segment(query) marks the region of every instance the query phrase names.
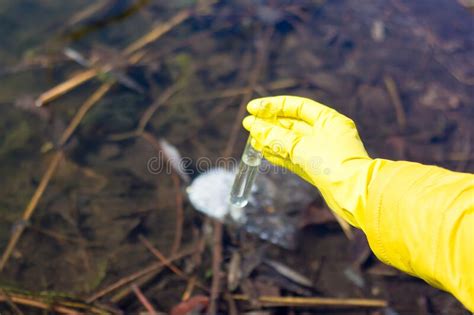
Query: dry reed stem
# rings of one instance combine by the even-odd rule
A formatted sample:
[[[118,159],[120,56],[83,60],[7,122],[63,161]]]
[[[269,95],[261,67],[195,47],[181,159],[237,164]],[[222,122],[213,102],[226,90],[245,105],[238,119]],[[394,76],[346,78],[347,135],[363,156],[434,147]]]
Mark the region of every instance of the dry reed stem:
[[[389,304],[384,300],[377,299],[341,298],[308,297],[270,296],[261,296],[257,299],[263,306],[276,307],[281,306],[304,307],[320,307],[324,308],[328,307],[337,308],[382,308],[387,306]],[[235,300],[242,301],[249,301],[250,297],[240,294],[231,295]]]
[[[109,81],[102,84],[83,104],[76,113],[66,129],[63,133],[59,141],[59,146],[63,146],[68,140],[82,120],[85,115],[111,88],[114,83],[113,81]]]
[[[71,26],[80,22],[88,18],[106,7],[110,2],[109,0],[99,0],[97,1],[92,3],[92,4],[81,10],[70,18],[68,19],[67,24],[67,25]]]
[[[142,235],[139,235],[139,239],[144,245],[162,264],[168,268],[174,273],[181,278],[189,281],[189,277],[187,276],[185,272],[184,272],[176,266],[167,258],[155,247]],[[206,291],[209,291],[209,289],[200,283],[201,282],[196,281],[195,285],[200,288]]]
[[[104,296],[132,282],[138,279],[146,276],[165,266],[162,262],[157,262],[159,263],[154,263],[145,268],[125,277],[120,279],[89,297],[86,301],[87,303],[91,303]],[[192,247],[184,250],[174,256],[168,258],[168,262],[170,263],[174,261],[193,254],[197,250]]]
[[[78,307],[84,309],[84,312],[73,309],[74,302],[68,303],[72,306],[58,305],[53,303],[45,302],[40,300],[36,300],[28,296],[16,293],[10,293],[0,292],[0,301],[5,301],[9,300],[14,303],[18,304],[37,308],[58,313],[71,315],[88,314],[109,314],[102,310],[93,306],[80,303],[76,303]]]
[[[131,288],[134,293],[140,302],[147,311],[152,315],[158,315],[157,311],[156,311],[152,305],[144,295],[140,289],[136,284],[131,284]]]
[[[60,306],[51,306],[46,303],[38,301],[32,300],[26,297],[22,297],[18,296],[19,297],[10,297],[13,302],[23,305],[25,305],[42,309],[47,310],[51,310],[62,314],[75,315],[82,314],[84,313],[80,313],[75,310],[66,307]],[[6,299],[5,298],[5,297],[0,295],[0,300]]]
[[[168,21],[155,27],[153,30],[126,48],[122,53],[123,55],[127,56],[128,63],[132,65],[138,63],[144,56],[146,53],[138,50],[148,44],[158,39],[175,27],[180,24],[190,16],[190,10],[182,10]],[[97,69],[88,69],[77,74],[56,86],[41,94],[36,101],[36,106],[41,106],[53,100],[95,77],[101,72]]]
[[[217,312],[217,300],[220,292],[221,280],[221,272],[222,254],[223,250],[222,245],[223,227],[222,223],[218,221],[214,221],[213,250],[212,270],[213,274],[211,288],[210,302],[207,315],[215,315]]]
[[[227,302],[228,311],[229,315],[238,315],[240,314],[238,309],[236,303],[235,299],[227,292],[224,296],[224,297]]]
[[[177,253],[181,245],[183,230],[184,219],[183,198],[180,183],[180,178],[174,171],[171,175],[174,187],[175,192],[176,212],[176,229],[175,236],[172,247],[171,252],[171,256]]]
[[[11,298],[4,290],[0,288],[0,296],[3,296],[5,299],[5,301],[9,306],[15,314],[20,315],[24,315],[24,314],[21,310]]]
[[[112,296],[109,299],[111,303],[117,304],[131,293],[132,293],[132,289],[130,287],[126,287]],[[135,284],[139,286],[143,286],[144,285],[149,281],[151,280],[164,269],[160,268],[152,272],[145,276],[133,282]]]
[[[140,136],[140,134],[135,131],[130,131],[132,132],[128,132],[112,134],[111,136],[107,137],[108,140],[113,141],[121,141],[131,139]]]
[[[183,197],[181,193],[179,176],[174,171],[171,175],[175,191],[176,197],[176,232],[171,251],[171,255],[173,255],[178,251],[181,244],[183,228],[184,216],[183,201]],[[154,147],[158,151],[162,151],[161,146],[158,140],[151,134],[147,132],[143,132],[139,133],[137,131],[137,135],[139,135],[143,138]]]
[[[399,127],[401,130],[405,129],[406,125],[406,116],[405,111],[403,107],[398,89],[394,80],[389,76],[384,76],[383,80],[386,88],[390,97],[392,103],[395,109],[397,122]]]
[[[264,88],[258,85],[253,87],[249,85],[245,87],[232,88],[204,95],[200,95],[192,97],[192,99],[189,99],[190,102],[207,101],[223,98],[227,98],[244,95],[251,92],[257,88]],[[293,87],[299,83],[293,79],[280,79],[282,80],[277,80],[269,83],[264,86],[265,89],[269,91],[274,90],[283,89]],[[183,101],[188,101],[187,99]]]
[[[124,54],[130,55],[152,42],[156,40],[168,32],[176,26],[180,24],[186,20],[190,15],[191,11],[186,9],[179,12],[170,19],[166,23],[155,26],[151,31],[140,38],[136,41],[131,44],[124,50]]]
[[[137,137],[142,136],[145,132],[146,127],[150,120],[158,109],[174,95],[179,89],[179,88],[176,84],[166,89],[144,112],[140,118],[138,125],[136,129],[132,131],[116,134],[109,137],[110,140],[115,141],[120,141]],[[149,136],[154,137],[150,134],[146,134],[145,138]],[[158,144],[157,150],[162,150]],[[159,143],[157,140],[153,142]]]
[[[62,147],[69,139],[85,115],[105,94],[109,90],[113,84],[113,82],[106,82],[85,101],[73,118],[59,140],[59,146]],[[55,154],[47,169],[46,173],[43,176],[38,187],[28,205],[24,211],[22,217],[22,221],[28,221],[34,212],[38,203],[42,196],[47,186],[59,164],[60,160],[63,158],[63,154],[62,150],[58,150]],[[2,271],[4,267],[26,227],[24,224],[18,226],[11,238],[4,252],[0,261],[0,271]]]
[[[349,223],[348,223],[337,214],[335,213],[333,213],[333,214],[335,218],[342,230],[345,235],[349,240],[353,240],[354,239],[354,235],[352,231],[352,228]]]
[[[189,280],[186,287],[185,291],[183,293],[181,300],[183,301],[187,301],[192,295],[195,286],[197,281],[197,277],[196,276],[192,276]]]
[[[136,130],[112,135],[108,138],[112,141],[121,141],[133,138],[141,135],[149,121],[157,110],[176,93],[180,89],[176,86],[173,86],[164,91],[160,97],[148,107],[141,117]],[[207,101],[222,98],[229,98],[242,95],[252,90],[251,86],[247,87],[228,89],[210,95],[198,96],[188,102]],[[296,85],[298,81],[291,79],[282,79],[270,83],[265,87],[268,91],[288,88]],[[233,101],[226,104],[219,106],[212,110],[202,124],[209,121],[232,105]],[[184,139],[190,139],[194,135],[190,134],[190,136]],[[179,100],[182,101],[189,101],[187,100]]]
[[[59,233],[52,231],[53,230],[42,229],[36,226],[32,225],[31,225],[27,227],[29,228],[29,230],[48,237],[56,241],[61,244],[68,243],[78,244],[88,246],[99,246],[101,245],[97,242],[88,242],[86,243],[83,239],[68,237]]]
[[[160,143],[153,135],[147,132],[143,132],[143,133],[137,135],[141,137],[151,145],[155,150],[160,151],[162,150]]]
[[[160,106],[161,106],[171,98],[179,89],[178,85],[174,84],[165,90],[158,98],[158,99],[149,106],[142,115],[138,124],[135,134],[139,135],[139,134],[143,133],[148,123]]]
[[[163,265],[167,267],[177,275],[182,278],[186,278],[187,280],[187,275],[174,265],[156,248],[142,235],[139,235],[139,239],[150,252],[163,263]]]
[[[26,208],[23,213],[22,218],[23,221],[28,221],[32,215],[47,186],[58,166],[63,157],[63,152],[58,150],[54,155],[48,166],[48,167],[41,180],[35,192]],[[17,243],[26,227],[26,224],[20,224],[14,231],[5,250],[2,255],[0,262],[0,272],[3,270]]]
[[[40,107],[64,94],[78,86],[86,82],[95,77],[99,72],[95,69],[87,69],[89,70],[82,71],[63,82],[48,90],[40,95],[35,102],[36,106]]]
[[[467,167],[469,163],[469,159],[468,159],[471,154],[471,138],[470,134],[467,134],[467,135],[463,137],[462,142],[462,146],[461,146],[463,151],[459,153],[463,156],[463,159],[457,163],[455,170],[459,172],[465,172]]]

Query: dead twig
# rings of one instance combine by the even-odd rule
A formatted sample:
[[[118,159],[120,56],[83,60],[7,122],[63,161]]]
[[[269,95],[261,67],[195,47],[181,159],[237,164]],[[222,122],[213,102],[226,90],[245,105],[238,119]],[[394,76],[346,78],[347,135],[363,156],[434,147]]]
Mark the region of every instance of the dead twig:
[[[175,266],[157,249],[142,235],[139,235],[139,239],[144,245],[155,257],[159,259],[161,263],[172,271],[177,275],[182,278],[188,278],[187,275],[178,268]]]
[[[86,302],[90,303],[95,301],[112,292],[130,283],[148,275],[156,271],[166,265],[161,262],[157,262],[159,263],[154,263],[140,270],[122,278],[113,283],[97,292],[88,298]],[[181,259],[194,253],[197,250],[193,247],[184,250],[168,259],[168,263],[171,263],[176,260]]]
[[[34,212],[38,203],[42,196],[46,188],[58,166],[63,157],[63,152],[58,150],[54,155],[48,166],[48,167],[41,180],[35,192],[26,208],[23,213],[22,217],[22,221],[26,223],[30,219]],[[26,228],[26,224],[19,224],[14,231],[5,250],[2,255],[0,262],[0,271],[2,271],[11,255],[14,249],[22,234]]]
[[[273,296],[261,296],[257,299],[263,306],[270,307],[282,307],[289,306],[296,307],[329,308],[347,309],[348,308],[382,308],[387,306],[389,304],[384,300],[377,299],[337,298],[309,297]],[[237,294],[231,296],[238,301],[248,301],[251,299],[245,295]]]
[[[461,155],[461,159],[458,163],[456,167],[456,171],[460,172],[464,172],[466,169],[469,163],[469,157],[471,154],[471,139],[470,134],[467,134],[466,136],[462,138],[461,142],[462,146],[461,145],[462,150],[459,154]]]
[[[73,118],[59,140],[59,147],[61,147],[67,142],[82,120],[85,115],[109,90],[113,84],[113,82],[106,82],[85,101]],[[46,172],[43,176],[38,187],[23,214],[21,219],[25,222],[28,221],[35,211],[36,207],[60,162],[64,155],[61,149],[56,152],[51,161]],[[26,227],[26,224],[20,224],[15,230],[4,252],[0,261],[0,271],[2,271],[22,234]]]
[[[205,233],[201,230],[200,232],[197,227],[196,229],[195,226],[192,230],[193,234],[193,239],[196,239],[196,251],[191,258],[193,263],[194,267],[195,268],[199,267],[202,263],[202,257],[204,253],[206,246],[206,238]],[[204,219],[203,226],[209,226],[210,223],[209,223],[211,219],[209,217],[205,217]]]
[[[177,173],[173,172],[171,175],[175,191],[176,201],[176,232],[171,251],[171,255],[173,255],[178,251],[181,244],[182,236],[183,232],[184,216],[183,202],[183,198],[181,190],[180,179]],[[154,136],[147,132],[142,132],[141,136],[149,143],[158,151],[163,151],[160,143]]]
[[[99,72],[95,69],[87,69],[89,70],[82,71],[73,76],[65,81],[48,90],[40,95],[35,102],[36,106],[41,107],[46,103],[51,101],[65,94],[76,87],[77,87],[95,77]]]
[[[68,140],[72,134],[76,129],[88,111],[109,91],[114,83],[115,82],[111,81],[102,84],[83,104],[73,118],[66,129],[63,133],[59,141],[59,147],[63,146]]]
[[[0,295],[3,295],[5,299],[6,302],[15,314],[20,315],[24,315],[24,314],[21,310],[10,297],[10,295],[6,293],[3,289],[0,288]]]
[[[249,86],[250,87],[237,88],[224,90],[220,92],[214,93],[210,95],[201,96],[201,97],[198,96],[188,101],[193,102],[203,101],[207,101],[224,98],[230,99],[227,102],[216,107],[208,113],[205,118],[197,122],[197,127],[195,131],[190,132],[188,136],[181,140],[181,142],[195,138],[197,130],[211,121],[217,116],[228,109],[231,106],[235,104],[234,98],[250,92],[255,89]],[[299,83],[295,80],[291,79],[284,79],[276,81],[270,83],[261,88],[269,91],[288,88],[296,85]],[[186,100],[180,100],[180,102],[184,102]],[[128,135],[124,135],[124,137]]]
[[[88,18],[107,7],[112,2],[109,0],[99,0],[86,7],[86,8],[73,15],[72,17],[68,19],[67,24],[69,26],[71,26],[80,22]]]
[[[121,141],[140,136],[142,132],[144,132],[149,121],[157,110],[174,95],[179,91],[180,87],[174,85],[163,92],[158,99],[149,106],[140,119],[136,130],[112,135],[108,138],[113,141]],[[208,95],[197,96],[188,102],[208,101],[223,98],[230,98],[242,95],[253,91],[253,87],[246,87],[229,89]],[[283,79],[268,83],[264,88],[269,91],[288,88],[298,84],[297,80],[289,79]],[[234,99],[232,101],[213,109],[206,117],[203,121],[199,122],[201,126],[205,124],[227,109],[229,107],[234,104]],[[191,134],[182,141],[187,140],[195,135],[195,133],[189,133]],[[187,99],[180,99],[179,102],[187,102]]]
[[[54,301],[50,301],[50,297],[44,297],[40,295],[36,296],[31,296],[28,294],[24,294],[16,292],[7,292],[3,289],[0,293],[0,301],[4,301],[37,308],[62,314],[74,315],[87,314],[92,314],[101,315],[110,314],[112,313],[103,309],[80,301],[76,301],[58,298]]]
[[[165,23],[156,26],[149,32],[131,44],[124,50],[124,54],[129,55],[135,52],[161,37],[172,29],[186,20],[191,14],[191,12],[188,8],[179,12],[169,20]]]
[[[228,89],[214,93],[193,97],[191,101],[195,102],[202,101],[208,101],[223,98],[227,98],[244,95],[253,91],[257,88],[259,90],[263,88],[268,91],[288,88],[293,87],[299,83],[293,79],[280,79],[282,80],[277,80],[264,85],[265,86],[258,85],[253,87],[249,85],[245,87],[235,88]]]
[[[208,310],[208,315],[215,315],[217,311],[217,300],[219,295],[220,289],[221,276],[222,248],[223,224],[218,221],[214,221],[213,225],[214,229],[213,242],[214,240],[213,249],[212,270],[213,274],[211,288],[210,302]]]
[[[144,132],[146,127],[148,123],[155,113],[157,109],[163,105],[166,102],[179,90],[180,86],[175,84],[165,90],[152,105],[148,107],[141,117],[136,130],[135,134],[139,135]]]
[[[127,60],[130,65],[138,63],[144,56],[145,52],[137,50],[158,39],[175,27],[180,24],[190,16],[190,10],[186,9],[179,12],[167,22],[159,25],[147,34],[127,47],[122,53],[125,56],[127,56]],[[97,69],[88,69],[77,74],[65,81],[41,94],[36,101],[36,106],[41,106],[53,100],[95,77],[101,72]]]
[[[115,294],[109,299],[111,303],[117,304],[126,297],[133,292],[130,286],[124,288]],[[163,268],[160,268],[139,279],[133,282],[133,284],[135,284],[138,286],[143,286],[148,282],[151,280],[163,270]]]
[[[23,305],[34,307],[46,310],[50,310],[63,314],[74,315],[83,314],[85,314],[81,312],[77,312],[76,310],[66,307],[62,306],[48,305],[47,303],[39,301],[32,300],[27,297],[17,296],[12,296],[8,298],[13,302],[16,303]],[[0,295],[0,301],[3,301],[7,299],[4,295]]]
[[[156,311],[152,305],[144,295],[140,289],[136,284],[131,284],[131,288],[134,293],[140,302],[147,311],[152,315],[158,315],[157,311]]]
[[[100,246],[100,243],[96,242],[89,242],[85,243],[84,239],[69,237],[61,234],[50,230],[43,229],[33,225],[28,226],[29,230],[30,230],[48,237],[62,244],[67,243],[77,244],[84,245],[89,247]]]
[[[189,281],[189,277],[180,269],[176,266],[167,258],[155,247],[142,235],[139,235],[139,239],[150,252],[165,266],[170,269],[170,270],[181,278]],[[200,283],[201,282],[196,281],[195,286],[196,286],[206,291],[209,291],[209,289]]]
[[[191,297],[197,281],[197,277],[196,276],[192,276],[189,280],[187,284],[186,288],[182,296],[181,300],[184,301],[188,300]]]
[[[351,241],[354,237],[352,230],[352,228],[345,220],[341,218],[338,214],[334,213],[334,218],[335,216],[336,220],[347,238]]]
[[[384,83],[390,97],[392,103],[395,108],[396,116],[398,125],[401,130],[404,130],[406,126],[406,116],[405,111],[403,107],[398,89],[394,80],[389,76],[384,76]]]
[[[141,136],[145,133],[146,127],[150,120],[158,109],[166,102],[178,91],[180,87],[176,84],[175,84],[165,90],[156,101],[151,104],[145,111],[142,115],[140,119],[137,127],[135,130],[117,134],[110,136],[109,139],[113,141],[120,141]]]
[[[235,300],[232,296],[231,294],[226,293],[224,296],[227,302],[229,313],[229,315],[238,315],[239,313]]]
[[[176,229],[175,236],[172,247],[171,251],[171,255],[174,255],[179,249],[181,245],[182,236],[183,232],[184,216],[183,202],[183,198],[181,190],[180,179],[177,174],[173,172],[171,175],[174,187],[175,192],[176,206]]]
[[[126,132],[121,133],[113,134],[107,138],[108,140],[113,141],[121,141],[131,139],[140,136],[135,130],[134,131]]]

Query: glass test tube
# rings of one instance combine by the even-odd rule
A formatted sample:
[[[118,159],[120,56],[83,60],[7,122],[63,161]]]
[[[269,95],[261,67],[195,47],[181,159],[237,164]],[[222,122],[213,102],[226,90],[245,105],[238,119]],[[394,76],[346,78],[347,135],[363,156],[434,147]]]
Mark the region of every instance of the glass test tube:
[[[238,172],[236,175],[232,188],[230,196],[230,202],[233,206],[241,208],[246,206],[247,204],[258,169],[262,159],[262,153],[253,148],[251,144],[251,137],[250,135],[245,146],[239,166]]]

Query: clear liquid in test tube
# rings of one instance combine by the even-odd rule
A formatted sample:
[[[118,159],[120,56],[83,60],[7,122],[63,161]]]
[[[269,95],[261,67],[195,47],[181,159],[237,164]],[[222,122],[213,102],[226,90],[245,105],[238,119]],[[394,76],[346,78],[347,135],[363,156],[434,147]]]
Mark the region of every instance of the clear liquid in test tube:
[[[247,205],[248,201],[257,172],[262,159],[262,153],[253,148],[251,144],[251,137],[249,136],[248,140],[243,153],[239,166],[238,172],[235,178],[231,191],[230,198],[230,202],[233,206],[241,208]]]

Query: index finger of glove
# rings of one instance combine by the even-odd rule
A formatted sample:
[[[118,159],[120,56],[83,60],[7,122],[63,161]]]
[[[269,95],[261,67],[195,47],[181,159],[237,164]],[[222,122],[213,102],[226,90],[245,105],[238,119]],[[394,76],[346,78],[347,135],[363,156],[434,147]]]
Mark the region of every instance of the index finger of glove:
[[[311,125],[318,121],[322,121],[335,111],[332,109],[324,105],[309,99],[295,96],[276,96],[274,97],[266,97],[252,100],[247,106],[247,110],[252,114],[260,118],[270,118],[281,117],[292,118],[302,120]]]
[[[300,140],[301,136],[293,131],[279,126],[275,122],[269,121],[253,116],[247,116],[243,122],[244,128],[248,130],[253,138],[265,148],[270,150],[276,155],[286,158],[292,156],[294,148]]]
[[[289,118],[277,118],[274,122],[277,122],[279,126],[284,128],[289,129],[297,133],[304,135],[312,134],[314,131],[313,127],[309,124],[301,120]]]

